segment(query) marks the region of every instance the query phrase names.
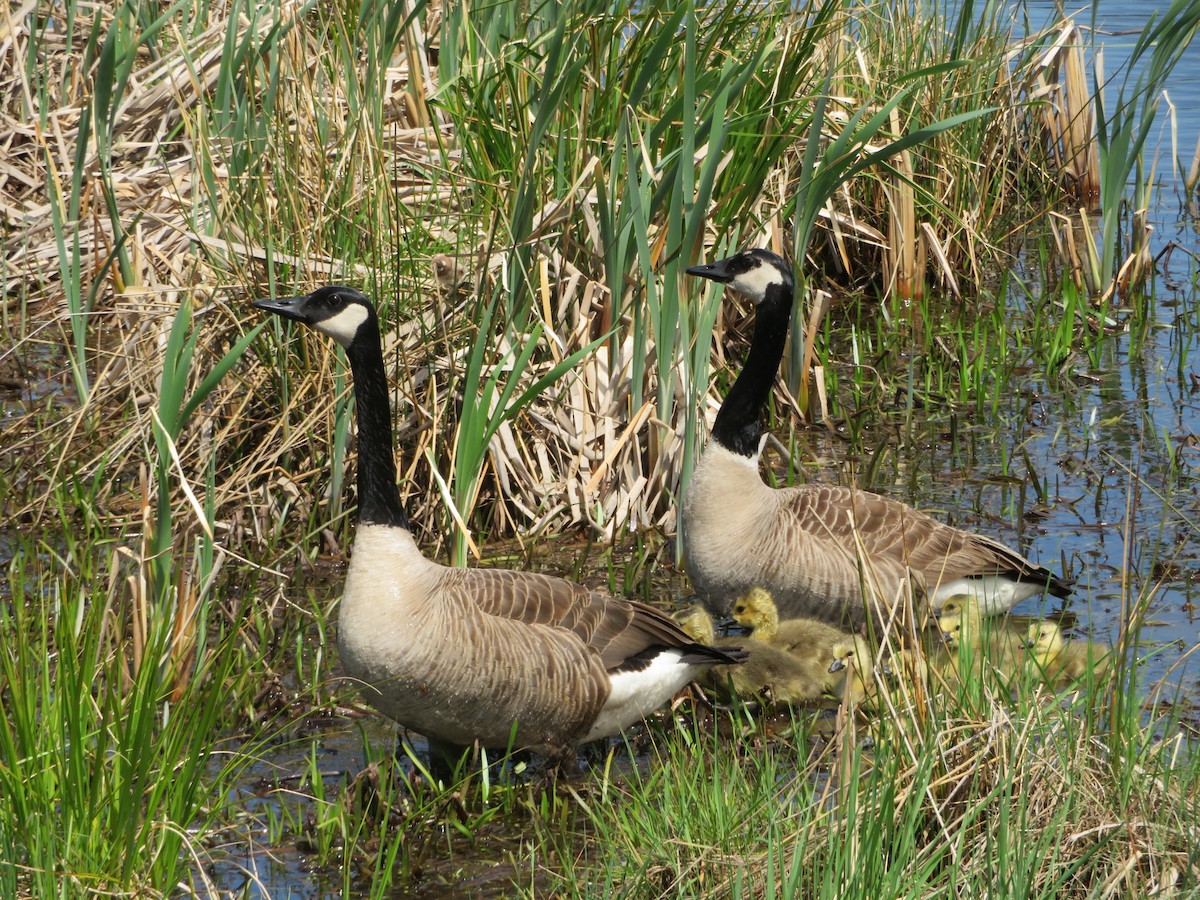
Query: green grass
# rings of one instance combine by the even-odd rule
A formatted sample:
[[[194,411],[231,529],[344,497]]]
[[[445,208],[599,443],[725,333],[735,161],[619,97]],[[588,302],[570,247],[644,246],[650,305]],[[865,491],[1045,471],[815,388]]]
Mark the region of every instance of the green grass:
[[[1090,896],[1102,885],[1118,886],[1124,895],[1140,894],[1167,884],[1187,893],[1200,883],[1193,844],[1195,793],[1200,767],[1168,712],[1147,726],[1136,712],[1105,707],[1103,691],[1090,689],[1060,702],[1044,691],[1026,695],[1011,706],[942,694],[923,713],[884,713],[869,725],[875,744],[864,749],[865,722],[840,721],[827,744],[808,743],[807,713],[782,733],[736,715],[732,724],[740,739],[719,738],[705,715],[655,738],[648,773],[636,768],[577,795],[579,821],[568,836],[547,825],[541,836],[553,848],[558,890],[568,896],[677,897],[796,897],[989,895],[1004,897]],[[1113,793],[1113,770],[1122,772],[1119,790]],[[1150,736],[1159,728],[1175,736],[1165,740]]]
[[[233,755],[214,769],[211,765],[229,721],[228,701],[245,679],[235,669],[248,662],[234,629],[212,628],[210,651],[182,689],[172,666],[173,619],[157,606],[133,642],[124,635],[132,614],[124,580],[139,576],[114,541],[88,534],[76,544],[57,547],[29,542],[19,546],[8,571],[12,595],[0,607],[0,668],[5,714],[0,720],[0,812],[6,825],[0,828],[1,878],[6,895],[69,896],[92,891],[135,892],[185,881],[195,844],[187,829],[210,820],[221,786],[231,781],[248,758]]]
[[[249,313],[243,299],[345,280],[380,300],[396,392],[403,488],[428,552],[464,561],[468,533],[480,547],[520,534],[516,565],[540,565],[534,533],[582,530],[569,570],[599,587],[653,601],[686,588],[665,573],[677,499],[703,442],[708,403],[726,390],[744,352],[750,312],[682,275],[687,265],[753,243],[790,251],[808,285],[834,294],[827,308],[800,302],[787,382],[771,403],[772,427],[789,452],[773,474],[783,484],[836,461],[862,485],[896,489],[936,470],[925,447],[946,443],[955,471],[986,462],[1005,486],[971,510],[1021,534],[1028,506],[1054,503],[1056,480],[1025,453],[1027,390],[1042,392],[1073,427],[1060,449],[1104,477],[1113,460],[1096,460],[1079,372],[1114,369],[1114,326],[1143,346],[1155,329],[1153,286],[1123,285],[1119,309],[1109,288],[1145,232],[1126,208],[1144,203],[1157,91],[1195,29],[1194,10],[1182,1],[1136,43],[1147,74],[1123,77],[1111,108],[1095,90],[1103,215],[1085,245],[1031,230],[1054,209],[1076,218],[1060,160],[1063,138],[1044,125],[1056,103],[1058,27],[1026,38],[995,11],[827,1],[803,10],[746,3],[512,3],[446,8],[435,35],[423,4],[265,6],[127,1],[110,10],[39,0],[11,36],[19,77],[6,82],[5,113],[23,125],[7,146],[6,209],[40,210],[11,234],[0,313],[0,375],[24,386],[5,397],[0,436],[0,540],[6,570],[0,606],[0,895],[201,893],[213,835],[263,827],[274,850],[303,835],[304,857],[344,891],[381,897],[434,865],[473,859],[495,834],[537,835],[509,852],[512,880],[522,889],[592,896],[801,896],[973,894],[1086,895],[1098,883],[1127,894],[1196,881],[1192,833],[1198,756],[1175,721],[1143,716],[1128,699],[1152,691],[1127,670],[1124,684],[1063,703],[1025,695],[1012,707],[979,696],[938,704],[914,723],[882,721],[879,749],[866,755],[847,729],[814,754],[807,719],[768,722],[742,711],[663,724],[555,796],[522,777],[436,786],[411,775],[392,781],[391,747],[363,747],[374,781],[325,776],[317,752],[264,810],[239,795],[246,768],[270,762],[280,730],[353,701],[331,651],[337,580],[308,574],[340,559],[349,537],[354,442],[348,381],[335,349]],[[1186,518],[1187,456],[1154,426],[1139,461]],[[1177,557],[1165,502],[1161,533],[1126,568],[1146,572]],[[1184,385],[1196,322],[1182,314],[1173,331],[1173,374]],[[446,254],[461,277],[439,285],[429,270],[434,253]],[[1032,272],[1009,273],[1014,235]],[[1068,771],[1074,778],[1054,795],[1032,789]],[[847,443],[799,426],[801,417],[845,434]],[[1146,613],[1126,592],[1128,623]]]

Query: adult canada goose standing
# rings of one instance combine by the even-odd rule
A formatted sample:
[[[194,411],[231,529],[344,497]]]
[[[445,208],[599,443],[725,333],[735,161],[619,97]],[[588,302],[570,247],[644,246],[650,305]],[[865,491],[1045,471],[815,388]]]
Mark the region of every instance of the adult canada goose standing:
[[[665,703],[680,688],[713,665],[742,660],[741,650],[703,646],[688,637],[669,616],[646,605],[606,596],[560,578],[514,570],[449,568],[422,557],[397,489],[387,382],[376,311],[365,295],[346,287],[328,286],[304,296],[254,302],[255,306],[314,328],[344,346],[352,373],[358,421],[358,482],[359,521],[339,615],[338,648],[346,672],[363,683],[366,696],[383,713],[441,745],[507,747],[515,731],[515,744],[564,761],[579,742],[614,734]]]
[[[717,262],[689,267],[687,273],[721,283],[749,297],[756,306],[754,334],[745,364],[719,409],[708,445],[685,490],[680,513],[685,566],[697,594],[714,613],[725,614],[733,600],[755,584],[771,591],[783,617],[815,616],[836,622],[862,623],[868,614],[867,597],[898,598],[910,571],[935,610],[946,597],[965,593],[977,596],[988,614],[1008,609],[1016,602],[1046,590],[1060,597],[1069,593],[1069,586],[1046,569],[989,538],[947,526],[901,502],[848,487],[812,484],[776,489],[765,484],[757,468],[764,437],[761,421],[785,347],[794,297],[793,271],[781,257],[765,249],[750,249]]]

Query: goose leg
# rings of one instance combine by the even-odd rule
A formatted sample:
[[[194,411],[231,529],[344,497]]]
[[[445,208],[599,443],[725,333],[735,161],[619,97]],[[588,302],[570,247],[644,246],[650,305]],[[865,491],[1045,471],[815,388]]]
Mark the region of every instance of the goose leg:
[[[427,737],[427,758],[428,772],[433,779],[449,786],[463,770],[464,765],[469,765],[468,754],[477,755],[476,748],[459,745]],[[398,737],[395,754],[397,761],[404,761],[408,755],[403,746],[404,737]]]

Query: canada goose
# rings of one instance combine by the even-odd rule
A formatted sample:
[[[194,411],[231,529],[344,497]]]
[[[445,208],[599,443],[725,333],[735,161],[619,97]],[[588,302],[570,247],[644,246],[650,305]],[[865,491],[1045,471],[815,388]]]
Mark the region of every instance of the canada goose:
[[[968,610],[958,614],[949,614],[940,616],[938,620],[943,639],[947,648],[952,651],[956,651],[966,644],[977,645],[981,644],[981,635],[982,617],[974,616]]]
[[[839,679],[827,677],[797,657],[772,645],[747,637],[717,638],[711,615],[701,606],[693,606],[674,615],[685,633],[701,644],[719,646],[735,643],[748,655],[744,663],[713,666],[704,677],[705,682],[719,689],[728,685],[738,697],[769,696],[773,701],[789,703],[805,703],[821,699]]]
[[[881,685],[887,694],[902,701],[916,683],[927,684],[929,679],[929,661],[925,653],[917,649],[905,647],[894,650],[888,657],[882,658],[867,638],[861,635],[848,635],[831,647],[835,658],[829,668],[830,672],[845,672],[845,681],[842,687],[842,694],[851,705],[865,703],[875,706]],[[884,677],[881,681],[871,676],[877,672]]]
[[[847,637],[846,633],[824,621],[810,618],[796,618],[780,621],[778,609],[770,592],[760,587],[752,587],[740,596],[733,605],[732,616],[739,624],[751,629],[750,636],[802,657],[814,657],[819,664],[827,667],[832,658],[831,649],[833,644]]]
[[[946,598],[936,612],[937,618],[962,615],[966,613],[982,617],[983,612],[975,597],[970,594],[957,594]]]
[[[579,742],[614,734],[663,704],[685,684],[716,663],[734,664],[744,656],[738,649],[705,647],[688,638],[668,615],[643,604],[610,597],[560,578],[514,570],[449,568],[424,558],[417,546],[397,488],[387,384],[376,309],[364,295],[347,287],[327,286],[300,297],[256,301],[253,306],[312,327],[343,346],[352,371],[358,423],[358,526],[340,610],[338,648],[346,672],[363,683],[365,694],[381,712],[441,745],[507,747],[515,733],[515,744],[564,762]]]
[[[765,249],[750,249],[717,262],[691,266],[688,274],[716,281],[746,295],[756,305],[755,324],[749,355],[716,416],[709,443],[684,491],[680,519],[685,568],[704,604],[716,614],[724,614],[733,599],[755,584],[770,590],[784,617],[815,616],[834,622],[863,623],[867,613],[863,585],[869,586],[866,596],[898,597],[910,571],[935,610],[946,597],[967,592],[980,598],[989,613],[1010,608],[1014,603],[1045,590],[1062,597],[1070,591],[1067,583],[991,538],[950,527],[898,501],[847,487],[813,484],[774,489],[760,478],[758,463],[764,438],[761,420],[785,348],[794,296],[793,273],[784,259]]]
[[[1011,657],[1018,656],[1030,621],[1028,617],[986,616],[978,599],[970,595],[955,595],[947,600],[937,614],[943,637],[951,648],[956,647],[959,634],[966,633],[978,644],[987,644],[993,652],[1003,652]]]
[[[1104,674],[1111,663],[1111,650],[1086,640],[1066,641],[1058,624],[1050,620],[1029,625],[1026,646],[1032,651],[1032,659],[1047,682],[1051,684],[1060,684],[1080,679],[1090,672],[1098,676]]]
[[[677,612],[673,616],[683,632],[698,643],[709,646],[718,646],[718,640],[716,636],[715,625],[711,616],[703,606],[694,605]],[[745,642],[739,639],[739,645]]]

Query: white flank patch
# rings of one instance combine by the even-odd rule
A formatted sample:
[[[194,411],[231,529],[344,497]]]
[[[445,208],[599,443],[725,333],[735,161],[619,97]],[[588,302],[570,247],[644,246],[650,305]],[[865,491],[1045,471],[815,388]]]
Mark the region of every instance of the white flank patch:
[[[758,301],[762,300],[770,286],[783,284],[784,276],[777,270],[775,266],[767,262],[760,261],[757,267],[743,274],[737,276],[730,284],[734,289]]]
[[[930,605],[936,611],[951,597],[957,595],[968,595],[976,599],[982,612],[986,615],[994,615],[1006,612],[1019,602],[1042,592],[1043,588],[1035,582],[1026,581],[1018,582],[1004,576],[986,576],[973,578],[962,578],[940,585],[930,599]]]
[[[369,317],[369,311],[362,303],[348,303],[342,311],[335,315],[315,323],[313,327],[337,341],[344,348],[349,347],[363,322]]]
[[[648,666],[638,671],[621,672],[611,676],[611,692],[606,703],[585,739],[589,740],[616,734],[629,725],[635,723],[667,702],[674,694],[694,677],[699,667],[681,662],[681,650],[665,650],[655,657]]]

